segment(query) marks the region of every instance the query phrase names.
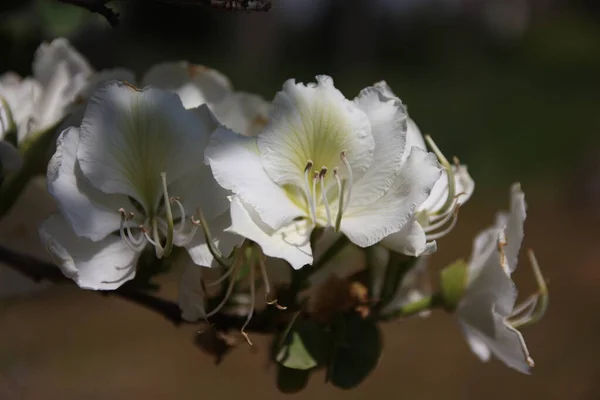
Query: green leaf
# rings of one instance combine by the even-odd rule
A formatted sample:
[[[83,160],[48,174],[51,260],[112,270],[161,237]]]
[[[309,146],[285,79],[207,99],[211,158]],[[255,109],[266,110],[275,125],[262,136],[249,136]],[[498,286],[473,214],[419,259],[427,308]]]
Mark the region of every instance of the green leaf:
[[[328,358],[332,342],[330,333],[314,322],[303,320],[297,320],[292,327],[284,339],[282,344],[276,352],[276,360],[282,365],[288,368],[300,370],[308,370],[324,364],[325,360]]]
[[[328,375],[328,379],[337,387],[344,389],[350,389],[359,385],[374,369],[377,365],[381,356],[382,348],[382,337],[374,319],[362,319],[356,312],[339,317],[334,324],[334,333],[336,340],[334,352]]]
[[[309,379],[310,375],[310,371],[306,370],[301,370],[289,368],[279,365],[277,373],[277,387],[281,392],[290,394],[298,392],[302,390],[307,386]]]
[[[450,311],[455,310],[462,297],[467,284],[467,263],[461,259],[443,269],[440,275],[441,292],[445,307]]]

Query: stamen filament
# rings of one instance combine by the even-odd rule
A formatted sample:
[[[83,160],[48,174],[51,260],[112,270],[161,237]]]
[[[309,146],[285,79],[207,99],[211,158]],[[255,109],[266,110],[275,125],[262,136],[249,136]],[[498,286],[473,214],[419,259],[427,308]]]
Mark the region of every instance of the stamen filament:
[[[351,167],[348,160],[347,159],[346,154],[346,150],[345,150],[341,152],[340,157],[345,166],[347,170],[348,176],[348,192],[346,197],[344,209],[345,212],[350,202],[352,190],[353,182],[353,175]]]
[[[250,260],[250,269],[249,273],[250,285],[250,296],[251,300],[250,309],[248,313],[247,318],[241,329],[241,333],[244,337],[248,343],[248,344],[252,346],[252,343],[248,335],[245,331],[245,329],[248,325],[253,317],[255,305],[255,284],[256,286],[255,279],[255,270],[254,272],[255,267],[254,260]]]
[[[174,229],[173,216],[172,212],[170,199],[168,194],[166,177],[166,173],[163,172],[160,174],[162,183],[164,199],[165,206],[167,227],[166,232],[166,241],[165,246],[162,250],[162,254],[164,257],[168,256],[172,252],[173,244]],[[159,238],[157,235],[155,237]]]
[[[316,188],[317,182],[319,178],[319,173],[315,171],[313,176],[312,189],[312,203],[315,210],[315,214],[313,217],[313,225],[317,225],[316,215],[317,199],[316,192]]]
[[[450,210],[453,212],[447,213],[444,217],[433,223],[425,228],[425,233],[431,232],[443,226],[453,217],[455,213],[459,206],[455,203],[454,207]]]
[[[426,237],[427,241],[436,240],[446,235],[454,229],[458,220],[458,213],[459,207],[456,207],[455,212],[451,215],[453,215],[453,218],[451,224],[444,230],[440,232],[433,234],[427,234]]]
[[[327,171],[327,167],[322,167],[322,168],[319,174],[321,193],[322,199],[326,213],[328,226],[332,226],[331,212],[327,197],[324,181]]]
[[[205,283],[205,284],[207,287],[211,287],[215,286],[219,284],[229,277],[232,273],[234,269],[235,268],[231,267],[227,269],[225,273],[215,280],[214,281]]]
[[[538,288],[537,294],[532,295],[537,297],[536,307],[530,314],[509,322],[514,328],[521,328],[527,325],[530,325],[540,320],[545,313],[549,302],[549,294],[546,282],[544,278],[534,253],[530,248],[528,251],[528,255],[535,277]]]
[[[225,294],[223,298],[219,304],[210,312],[205,315],[205,318],[208,318],[214,315],[221,310],[221,308],[225,305],[231,294],[235,285],[237,278],[239,274],[240,268],[238,268],[240,265],[240,260],[239,255],[233,264],[231,268],[235,270],[235,272],[229,284]]]
[[[127,219],[127,215],[124,209],[120,207],[119,211],[121,215],[120,227],[119,231],[120,233],[121,239],[125,242],[129,249],[135,252],[136,252],[140,251],[138,250],[139,244],[135,244],[125,232],[125,223]]]
[[[450,209],[454,200],[456,189],[455,184],[454,171],[452,167],[446,158],[441,151],[437,146],[429,134],[424,136],[427,143],[431,149],[437,157],[440,163],[444,168],[446,172],[448,183],[448,194],[447,198],[445,202],[439,209],[431,214],[440,214],[445,212]]]
[[[197,211],[200,220],[196,220],[192,215],[191,222],[195,225],[201,227],[209,250],[217,262],[221,265],[227,268],[231,267],[231,260],[225,259],[220,251],[216,246],[213,241],[209,228],[202,211],[199,207]]]
[[[265,255],[260,252],[258,256],[258,262],[263,280],[263,284],[265,288],[265,302],[269,305],[273,305],[277,308],[281,310],[286,310],[287,307],[279,305],[277,299],[269,300],[269,296],[271,292],[270,283],[268,278],[267,271],[265,263]]]
[[[344,203],[344,192],[345,184],[346,180],[342,181],[340,180],[337,168],[334,168],[333,172],[337,183],[338,189],[338,197],[339,201],[338,208],[335,225],[335,231],[338,232],[340,231],[341,221],[343,213]]]
[[[182,233],[184,229],[186,217],[185,210],[179,198],[173,196],[170,200],[171,203],[175,203],[178,207],[180,212],[180,220],[179,225],[173,230],[178,233]]]
[[[313,201],[310,190],[309,181],[308,177],[313,165],[312,160],[308,160],[305,169],[304,173],[305,187],[305,193],[311,214],[312,219],[314,224],[316,220],[316,206]]]

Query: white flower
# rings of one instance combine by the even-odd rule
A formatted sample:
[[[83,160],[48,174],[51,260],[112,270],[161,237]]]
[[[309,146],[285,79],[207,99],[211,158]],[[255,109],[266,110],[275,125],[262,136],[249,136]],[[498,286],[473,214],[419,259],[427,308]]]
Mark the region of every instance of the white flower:
[[[388,236],[382,240],[381,244],[393,251],[408,255],[418,256],[433,253],[437,248],[436,240],[448,234],[454,227],[457,221],[458,208],[470,198],[474,190],[474,182],[468,172],[466,165],[460,165],[457,160],[452,166],[429,138],[429,143],[432,149],[437,155],[446,173],[441,176],[434,186],[428,198],[418,207],[417,211],[409,223],[399,232]],[[409,119],[407,123],[406,149],[415,147],[426,150],[426,145],[422,134],[413,120]],[[374,84],[390,97],[396,97],[384,81]],[[406,161],[406,151],[402,161]]]
[[[420,204],[427,198],[440,174],[439,165],[434,155],[414,146],[405,163],[401,165],[406,139],[406,111],[400,100],[390,98],[376,87],[367,88],[353,101],[348,101],[334,86],[331,77],[319,76],[316,84],[303,85],[289,79],[275,97],[268,123],[256,137],[244,137],[222,127],[216,131],[205,154],[217,181],[234,194],[231,207],[232,225],[228,230],[258,242],[266,255],[286,259],[295,269],[311,263],[310,234],[315,227],[332,227],[342,232],[354,243],[362,247],[373,245],[386,236],[399,231],[406,225]]]
[[[521,334],[516,328],[529,320],[535,310],[540,293],[530,297],[528,301],[515,307],[517,291],[510,274],[516,269],[519,250],[524,236],[523,225],[526,215],[524,196],[519,184],[514,184],[511,189],[511,205],[509,213],[499,213],[495,225],[479,234],[474,241],[473,252],[467,268],[467,285],[456,309],[456,313],[471,349],[482,361],[488,361],[492,353],[508,366],[524,373],[529,373],[533,363]],[[541,276],[534,261],[539,284],[543,285],[539,278]]]
[[[210,134],[215,127],[213,117],[205,106],[186,111],[176,95],[155,88],[138,89],[126,83],[111,82],[100,87],[90,100],[80,128],[68,128],[59,137],[56,151],[48,167],[48,191],[57,200],[61,216],[50,217],[40,228],[41,238],[65,274],[75,279],[81,287],[93,289],[114,289],[134,276],[137,259],[142,250],[149,245],[153,246],[158,257],[168,256],[173,245],[185,246],[196,264],[209,266],[214,260],[201,234],[195,235],[196,226],[187,221],[186,215],[193,215],[199,206],[217,233],[230,224],[225,192],[214,182],[209,168],[203,164],[201,157]],[[215,242],[225,254],[240,240],[229,235],[219,234]]]
[[[34,56],[33,67],[33,77],[22,79],[17,75],[10,72],[3,74],[0,78],[0,97],[8,104],[17,132],[17,141],[20,145],[30,134],[42,132],[55,127],[69,111],[75,98],[85,86],[86,82],[92,71],[86,60],[62,37],[49,43],[43,43],[37,50]]]
[[[6,102],[0,98],[0,183],[2,178],[7,173],[19,169],[22,164],[22,157],[16,148],[10,143],[4,140],[6,134],[10,132],[13,128],[14,122],[12,118],[10,110]]]

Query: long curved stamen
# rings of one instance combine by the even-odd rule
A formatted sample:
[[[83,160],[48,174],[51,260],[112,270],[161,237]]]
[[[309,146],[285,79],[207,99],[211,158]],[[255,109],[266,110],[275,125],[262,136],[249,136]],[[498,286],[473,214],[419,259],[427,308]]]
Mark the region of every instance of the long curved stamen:
[[[205,283],[205,284],[207,287],[211,287],[215,286],[219,284],[229,277],[232,273],[234,269],[234,268],[230,267],[232,268],[228,268],[227,271],[214,281]]]
[[[263,280],[263,284],[265,288],[265,302],[269,305],[273,305],[277,308],[281,310],[285,310],[288,308],[278,304],[278,299],[269,300],[269,296],[271,292],[270,283],[268,277],[265,261],[265,257],[261,250],[258,256],[258,262]]]
[[[451,224],[444,230],[440,232],[433,234],[427,234],[426,237],[427,241],[436,240],[446,235],[454,229],[458,220],[458,213],[459,207],[456,207],[455,212],[451,215],[453,215],[453,218]]]
[[[308,160],[304,171],[305,193],[311,214],[312,219],[314,224],[316,221],[316,205],[313,201],[313,198],[310,191],[309,178],[309,173],[313,166],[312,160]]]
[[[338,189],[338,210],[336,218],[335,227],[335,231],[338,232],[340,231],[341,221],[343,213],[344,207],[344,197],[345,179],[343,182],[340,180],[337,167],[333,171],[336,181]]]
[[[326,213],[328,226],[332,226],[331,212],[327,197],[327,195],[324,182],[327,171],[327,167],[323,166],[319,174],[320,185],[322,201],[323,202]]]
[[[171,203],[175,203],[178,207],[180,214],[180,220],[179,224],[175,229],[174,227],[174,231],[178,233],[182,233],[185,227],[185,225],[186,215],[185,210],[180,200],[180,198],[176,197],[171,197],[170,200]]]
[[[180,241],[179,246],[184,246],[190,243],[191,241],[194,237],[197,231],[198,227],[197,225],[193,225],[192,228],[188,234],[184,239]]]
[[[440,228],[453,218],[457,208],[458,208],[458,204],[456,202],[451,210],[452,212],[448,213],[442,218],[428,226],[424,229],[426,233],[428,233]]]
[[[214,315],[221,310],[223,306],[224,306],[231,295],[241,269],[239,267],[241,264],[239,255],[231,267],[235,271],[231,279],[225,294],[221,302],[209,313],[205,314],[205,318],[208,318]],[[238,253],[243,253],[242,251]]]
[[[441,151],[437,146],[429,134],[424,136],[427,143],[431,149],[437,157],[440,163],[446,171],[448,183],[448,194],[447,198],[445,202],[439,209],[434,211],[433,214],[441,214],[450,209],[454,200],[456,188],[455,187],[454,171],[452,167],[446,158]]]
[[[312,188],[312,203],[315,209],[315,215],[313,218],[313,225],[317,225],[316,214],[317,201],[316,188],[319,177],[319,173],[315,171],[313,175]]]
[[[549,294],[546,282],[544,278],[534,253],[530,248],[528,254],[538,287],[538,292],[531,296],[536,298],[535,308],[531,309],[526,315],[516,319],[507,321],[515,328],[520,328],[534,323],[541,319],[545,313],[547,309],[549,301]]]
[[[166,242],[164,247],[162,250],[162,256],[166,257],[171,253],[173,246],[174,227],[173,218],[170,199],[168,194],[166,177],[166,173],[162,172],[160,175],[161,177],[164,199],[165,206],[167,227],[166,234]],[[158,234],[154,237],[158,238]]]
[[[347,211],[346,210],[350,202],[352,192],[353,180],[353,175],[351,167],[348,160],[347,159],[346,154],[346,150],[345,150],[341,152],[340,157],[346,168],[348,176],[348,190],[343,211]]]
[[[127,214],[123,208],[120,208],[119,211],[121,215],[120,230],[119,228],[121,239],[125,242],[129,249],[135,252],[139,252],[143,247],[143,235],[141,238],[140,242],[134,242],[132,235],[125,234],[127,228],[128,233],[132,233],[128,225],[125,229],[126,222],[128,218]]]
[[[155,248],[157,258],[161,259],[164,255],[164,247],[161,245],[160,240],[160,236],[158,226],[158,222],[157,218],[153,218],[151,222],[152,230],[152,237],[155,243],[156,243]]]
[[[214,242],[207,223],[203,214],[202,210],[198,207],[197,212],[199,216],[199,220],[197,220],[191,215],[191,221],[195,226],[199,226],[202,230],[205,238],[206,243],[211,253],[217,262],[221,265],[227,268],[231,267],[231,260],[224,258],[222,254]]]
[[[247,341],[250,346],[252,343],[248,335],[245,331],[245,327],[246,328],[250,322],[254,313],[255,303],[255,284],[256,286],[255,279],[255,273],[254,269],[255,269],[254,261],[250,259],[250,269],[249,273],[250,285],[250,296],[251,300],[250,309],[248,313],[247,318],[241,329],[241,333]]]

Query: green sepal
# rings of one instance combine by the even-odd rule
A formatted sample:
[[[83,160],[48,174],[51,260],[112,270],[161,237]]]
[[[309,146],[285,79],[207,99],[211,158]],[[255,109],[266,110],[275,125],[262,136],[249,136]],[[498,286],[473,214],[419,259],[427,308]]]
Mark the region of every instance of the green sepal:
[[[308,370],[324,364],[328,358],[331,349],[332,337],[330,332],[316,323],[308,320],[296,320],[290,330],[284,333],[283,340],[279,340],[279,346],[275,351],[275,358],[278,363],[288,368],[300,370]]]
[[[459,259],[442,270],[440,274],[440,279],[441,291],[444,307],[449,311],[454,311],[457,307],[462,297],[467,286],[468,270],[467,264],[464,260]]]

